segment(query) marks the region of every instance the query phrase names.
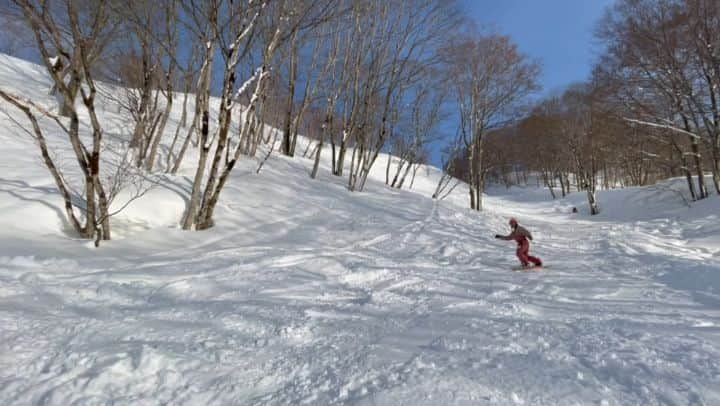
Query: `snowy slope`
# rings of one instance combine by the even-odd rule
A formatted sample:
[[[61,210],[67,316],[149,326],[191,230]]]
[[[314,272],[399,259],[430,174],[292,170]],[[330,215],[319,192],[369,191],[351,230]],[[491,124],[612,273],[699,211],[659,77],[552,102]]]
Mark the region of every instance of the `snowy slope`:
[[[437,205],[430,198],[438,171],[417,180],[414,191],[393,191],[382,186],[384,168],[378,168],[365,193],[352,194],[324,168],[318,181],[308,179],[311,161],[273,156],[258,176],[255,162],[246,158],[234,174],[218,206],[215,228],[202,232],[183,232],[177,227],[191,168],[176,177],[163,178],[159,186],[113,221],[120,238],[97,249],[64,233],[59,200],[31,142],[0,112],[0,143],[3,153],[0,181],[0,405],[48,404],[468,404],[720,404],[720,247],[718,223],[720,200],[716,197],[688,208],[666,195],[653,213],[644,213],[642,201],[657,191],[638,189],[602,193],[600,203],[606,210],[600,218],[569,214],[569,208],[582,202],[580,194],[553,203],[544,189],[491,190],[482,215],[464,209],[464,190]],[[492,239],[494,233],[507,231],[506,217],[514,215],[537,236],[533,250],[551,266],[538,274],[508,271],[515,264],[513,244]],[[0,85],[48,99],[43,73],[20,61],[0,56]],[[127,121],[108,105],[103,114],[116,120],[118,133]]]

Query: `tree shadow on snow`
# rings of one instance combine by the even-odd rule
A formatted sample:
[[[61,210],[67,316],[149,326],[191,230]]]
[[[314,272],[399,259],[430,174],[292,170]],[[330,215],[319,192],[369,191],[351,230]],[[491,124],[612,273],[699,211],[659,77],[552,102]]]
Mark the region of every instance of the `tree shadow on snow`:
[[[54,187],[33,186],[24,181],[0,178],[0,192],[4,192],[22,201],[29,202],[38,203],[50,209],[56,214],[62,225],[60,230],[66,237],[79,237],[70,224],[65,213],[59,206],[52,204],[41,198],[34,198],[23,194],[21,190],[30,191],[34,193],[45,195],[51,195],[57,198],[59,202],[63,200],[59,191]],[[77,199],[73,199],[75,205],[82,206],[83,202],[77,201]]]

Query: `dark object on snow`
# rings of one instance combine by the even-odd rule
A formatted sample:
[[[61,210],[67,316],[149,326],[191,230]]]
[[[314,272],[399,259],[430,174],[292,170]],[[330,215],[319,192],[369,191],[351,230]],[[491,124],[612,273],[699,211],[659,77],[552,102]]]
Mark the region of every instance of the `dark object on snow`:
[[[573,207],[572,209],[572,213],[578,213],[578,211],[576,207]]]

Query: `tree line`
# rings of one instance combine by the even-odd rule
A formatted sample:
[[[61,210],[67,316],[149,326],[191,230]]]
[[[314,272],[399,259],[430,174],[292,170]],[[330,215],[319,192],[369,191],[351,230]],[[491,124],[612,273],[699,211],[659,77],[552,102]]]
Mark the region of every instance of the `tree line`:
[[[591,214],[600,212],[596,196],[598,188],[642,186],[672,177],[685,177],[690,200],[701,200],[720,192],[720,3],[715,0],[618,0],[605,14],[596,27],[596,37],[604,47],[589,80],[571,86],[560,94],[554,94],[533,104],[525,116],[493,131],[486,139],[485,171],[492,179],[507,185],[527,182],[528,172],[534,174],[538,183],[547,187],[554,198],[558,195],[564,196],[573,189],[586,192]],[[478,164],[472,149],[466,147],[453,159],[447,161],[446,168],[455,175],[471,182],[477,171],[473,166]]]

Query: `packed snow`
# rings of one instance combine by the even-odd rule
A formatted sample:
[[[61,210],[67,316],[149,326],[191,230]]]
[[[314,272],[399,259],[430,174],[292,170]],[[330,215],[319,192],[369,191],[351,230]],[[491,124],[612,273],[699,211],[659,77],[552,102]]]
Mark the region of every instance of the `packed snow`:
[[[386,405],[569,404],[720,404],[720,197],[689,204],[680,196],[683,179],[673,179],[656,186],[600,192],[600,216],[587,215],[581,192],[553,201],[545,188],[488,189],[483,213],[469,211],[463,186],[440,203],[430,199],[439,175],[434,167],[421,170],[412,190],[396,191],[383,185],[385,157],[381,158],[364,193],[348,193],[343,179],[332,177],[326,160],[318,180],[310,180],[311,160],[272,155],[259,174],[255,173],[260,158],[244,158],[221,197],[214,229],[187,233],[178,227],[188,194],[195,157],[188,157],[179,176],[161,176],[152,190],[113,219],[116,239],[97,248],[68,234],[61,201],[32,141],[14,122],[24,118],[3,102],[0,115],[0,315],[0,404],[193,404],[379,404]],[[40,67],[0,55],[0,86],[52,105],[48,81]],[[540,272],[514,272],[514,243],[493,239],[495,233],[507,233],[507,217],[514,216],[536,236],[531,250],[549,265]],[[108,101],[102,112],[110,134],[128,135],[130,122]],[[61,156],[65,144],[57,131],[46,136]],[[64,167],[72,168],[72,159],[62,159]],[[166,130],[172,134],[177,119]]]

